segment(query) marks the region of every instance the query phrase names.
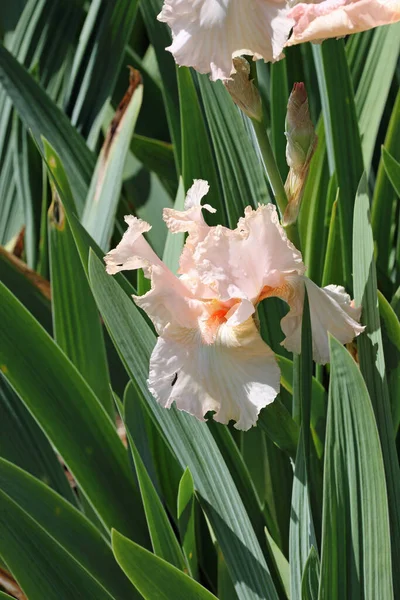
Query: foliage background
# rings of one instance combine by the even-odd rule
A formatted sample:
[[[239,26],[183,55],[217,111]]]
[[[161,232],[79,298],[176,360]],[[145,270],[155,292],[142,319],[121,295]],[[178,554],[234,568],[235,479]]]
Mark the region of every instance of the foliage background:
[[[332,364],[325,368],[311,365],[309,316],[305,310],[301,359],[295,359],[282,348],[279,321],[287,309],[277,298],[264,301],[259,313],[263,337],[277,353],[283,375],[280,398],[261,413],[258,427],[245,433],[211,422],[201,423],[186,414],[160,409],[146,388],[148,361],[156,337],[148,322],[129,297],[135,288],[141,293],[148,289],[144,278],[107,277],[100,259],[124,232],[123,214],[133,213],[152,223],[148,241],[174,270],[184,238],[167,236],[161,208],[181,204],[193,178],[206,178],[211,184],[209,202],[219,210],[209,223],[235,226],[245,206],[274,200],[251,123],[236,108],[223,86],[186,68],[177,69],[169,52],[169,30],[156,20],[162,0],[21,0],[0,5],[0,327],[0,587],[13,597],[32,600],[113,599],[272,599],[399,598],[400,482],[396,443],[400,418],[400,91],[400,23],[314,46],[288,48],[285,60],[272,65],[257,63],[257,74],[268,131],[281,177],[286,178],[284,122],[289,91],[295,81],[305,81],[319,142],[311,167],[298,225],[307,273],[317,284],[342,283],[362,306],[366,331],[348,351],[332,340]],[[101,151],[107,128],[129,84],[128,64],[138,69],[143,76],[108,152]],[[117,433],[124,423],[129,451]]]

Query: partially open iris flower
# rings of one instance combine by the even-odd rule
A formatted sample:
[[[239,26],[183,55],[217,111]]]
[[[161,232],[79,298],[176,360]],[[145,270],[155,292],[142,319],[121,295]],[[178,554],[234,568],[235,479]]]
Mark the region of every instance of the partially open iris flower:
[[[260,410],[273,401],[279,391],[280,373],[274,354],[261,338],[255,319],[257,305],[266,297],[278,296],[289,304],[290,310],[280,323],[286,337],[282,343],[289,351],[299,353],[301,346],[301,327],[305,287],[309,297],[312,329],[314,360],[325,364],[329,359],[328,331],[343,343],[347,343],[364,330],[359,324],[360,308],[355,308],[342,287],[331,286],[321,289],[305,276],[305,267],[300,253],[287,238],[272,204],[260,205],[255,211],[248,206],[235,231],[222,226],[208,227],[201,210],[216,212],[210,205],[201,206],[201,201],[210,189],[207,182],[197,179],[187,195],[184,212],[164,208],[164,219],[171,232],[189,232],[180,259],[179,276],[175,276],[157,256],[142,235],[150,229],[150,225],[132,216],[124,218],[129,226],[119,245],[105,257],[108,273],[141,268],[151,281],[151,290],[143,296],[134,296],[135,301],[151,318],[159,335],[150,363],[149,389],[161,405],[169,409],[174,401],[177,407],[203,420],[206,413],[213,410],[215,420],[224,423],[234,420],[238,429],[247,430],[256,423]]]
[[[326,38],[338,37],[366,30],[377,26],[396,22],[400,20],[400,0],[310,0],[301,3],[292,0],[165,0],[159,20],[167,23],[171,29],[173,41],[169,48],[178,65],[192,67],[201,73],[211,73],[211,80],[228,79],[235,71],[232,60],[235,56],[246,55],[253,55],[255,59],[263,58],[267,62],[283,59],[283,50],[285,46],[307,41],[320,41]],[[293,27],[293,32],[288,42],[289,34]]]

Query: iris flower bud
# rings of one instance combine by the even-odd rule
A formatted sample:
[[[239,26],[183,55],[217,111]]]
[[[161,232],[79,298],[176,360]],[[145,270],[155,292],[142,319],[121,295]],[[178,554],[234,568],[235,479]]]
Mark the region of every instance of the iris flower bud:
[[[286,121],[286,130],[285,134],[287,139],[286,154],[287,163],[290,169],[285,185],[285,189],[287,194],[289,202],[283,219],[285,227],[295,222],[297,218],[306,181],[311,160],[317,145],[317,138],[314,127],[310,117],[307,93],[303,83],[295,83],[288,102]]]
[[[241,57],[237,57],[233,59],[233,64],[236,72],[232,74],[230,79],[224,80],[224,84],[231,96],[233,100],[247,116],[258,121],[262,120],[262,109],[261,98],[258,89],[250,78],[250,66],[247,60]]]

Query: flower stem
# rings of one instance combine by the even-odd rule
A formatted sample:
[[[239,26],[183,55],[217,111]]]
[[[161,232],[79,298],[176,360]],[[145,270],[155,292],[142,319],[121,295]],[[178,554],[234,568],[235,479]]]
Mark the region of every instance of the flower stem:
[[[278,208],[282,218],[288,202],[284,186],[276,162],[266,129],[263,122],[252,120],[254,129],[258,142],[265,167],[270,184],[275,197]]]
[[[287,195],[285,189],[276,161],[268,135],[264,118],[261,121],[251,119],[260,150],[267,176],[273,192],[280,215],[282,220],[288,201]],[[300,239],[296,223],[284,228],[288,237],[296,247],[300,250]],[[251,78],[258,88],[257,70],[255,61],[251,61],[250,65],[251,73]]]
[[[278,208],[282,220],[288,201],[285,189],[277,165],[273,152],[264,123],[252,119],[254,129],[259,145],[266,171]],[[296,223],[295,223],[284,228],[288,237],[296,247],[300,250],[300,240]]]

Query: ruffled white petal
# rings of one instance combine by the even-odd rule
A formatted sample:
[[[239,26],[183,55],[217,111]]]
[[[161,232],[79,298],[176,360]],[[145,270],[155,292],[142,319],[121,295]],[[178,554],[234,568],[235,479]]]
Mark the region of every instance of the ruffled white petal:
[[[202,206],[201,202],[203,197],[209,192],[209,185],[207,181],[203,180],[195,180],[192,186],[188,191],[184,205],[185,211],[180,211],[168,208],[164,208],[163,213],[163,217],[166,224],[172,233],[185,232],[191,232],[193,234],[197,232],[199,228],[208,227],[203,218],[202,211],[204,209],[212,213],[216,213],[216,209],[207,204]]]
[[[287,44],[288,46],[308,41],[320,41],[327,38],[343,36],[367,30],[375,27],[400,21],[400,0],[325,0],[315,3],[299,3],[290,11],[289,16],[295,23],[292,34]]]
[[[231,420],[236,421],[235,428],[245,430],[255,425],[260,410],[274,400],[279,390],[280,372],[273,354],[261,338],[251,316],[245,323],[236,327],[231,327],[225,323],[219,327],[213,344],[206,344],[199,330],[171,327],[158,341],[151,358],[148,386],[151,392],[162,406],[170,408],[174,401],[177,407],[203,420],[207,412],[214,411],[214,420],[227,424]]]
[[[364,331],[364,327],[360,325],[359,321],[362,309],[354,306],[349,296],[341,286],[335,286],[331,285],[321,289],[306,277],[294,277],[288,279],[288,285],[290,292],[289,296],[283,297],[290,305],[290,312],[281,320],[281,327],[286,336],[282,344],[290,352],[301,353],[301,331],[304,300],[304,286],[306,286],[309,300],[313,347],[313,358],[317,363],[326,364],[329,360],[329,344],[328,333],[330,333],[343,344],[350,343],[354,338]]]
[[[151,278],[151,290],[143,296],[133,296],[136,303],[146,312],[153,322],[159,334],[172,323],[181,325],[183,327],[195,327],[200,316],[208,314],[207,308],[200,302],[196,300],[190,290],[185,286],[183,281],[176,277],[157,256],[143,236],[143,233],[149,231],[151,226],[147,223],[133,216],[124,217],[128,227],[119,245],[105,256],[106,269],[109,274],[114,274],[123,270],[132,270],[143,268],[146,277]]]
[[[216,210],[208,204],[202,205],[201,202],[203,198],[209,191],[209,185],[207,181],[201,180],[194,180],[193,186],[189,189],[185,200],[184,211],[165,208],[163,212],[163,217],[166,224],[172,233],[185,232],[189,234],[186,240],[179,262],[180,267],[179,272],[186,284],[197,297],[212,297],[213,295],[201,282],[197,276],[193,259],[193,254],[197,246],[207,235],[210,229],[204,219],[202,211],[205,210],[214,214]]]
[[[142,296],[133,296],[136,304],[145,311],[152,321],[158,333],[162,335],[165,330],[172,326],[178,325],[182,327],[190,328],[197,327],[199,318],[205,318],[208,314],[207,308],[202,302],[195,299],[190,291],[183,283],[180,279],[175,276],[164,266],[161,267],[157,265],[152,267],[151,272],[151,290]]]
[[[163,8],[158,18],[169,25],[172,31],[173,43],[169,48],[179,66],[191,66],[201,73],[210,73],[213,80],[228,79],[234,71],[232,58],[244,54],[253,55],[255,59],[262,58],[266,61],[276,61],[283,57],[282,50],[294,22],[287,17],[288,11],[286,0],[165,0]]]
[[[125,221],[128,225],[127,231],[125,232],[121,241],[116,248],[112,250],[104,257],[107,273],[111,274],[115,274],[123,270],[134,270],[143,268],[147,274],[150,265],[162,263],[143,236],[143,234],[151,229],[151,225],[142,220],[132,216],[125,216]]]
[[[211,228],[206,238],[198,244],[193,259],[200,279],[224,299],[236,297],[247,298],[255,304],[259,301],[263,290],[266,286],[275,287],[280,286],[283,275],[294,272],[302,274],[305,270],[300,253],[287,238],[286,234],[280,225],[276,209],[272,204],[259,206],[256,211],[249,207],[245,208],[245,217],[240,219],[237,228],[233,231],[221,226]]]

